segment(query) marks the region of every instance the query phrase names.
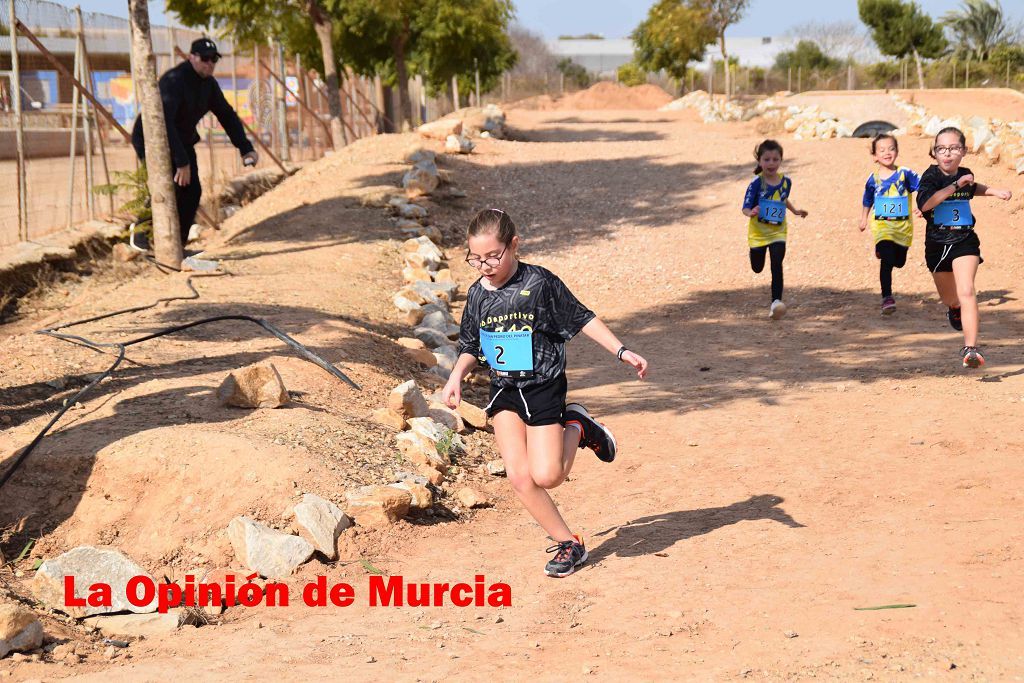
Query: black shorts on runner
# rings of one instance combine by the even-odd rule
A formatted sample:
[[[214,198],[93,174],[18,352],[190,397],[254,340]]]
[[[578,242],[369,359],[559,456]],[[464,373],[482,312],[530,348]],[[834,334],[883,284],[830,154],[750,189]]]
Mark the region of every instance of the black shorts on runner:
[[[519,389],[509,386],[501,387],[492,383],[490,387],[490,401],[486,410],[488,417],[504,410],[514,411],[529,426],[543,426],[561,423],[564,410],[567,390],[567,379],[563,374],[548,382]]]
[[[964,256],[978,256],[981,263],[985,262],[980,253],[980,241],[976,233],[972,232],[968,237],[954,244],[943,244],[931,242],[925,242],[925,256],[928,269],[932,272],[952,272],[952,263],[956,258]]]

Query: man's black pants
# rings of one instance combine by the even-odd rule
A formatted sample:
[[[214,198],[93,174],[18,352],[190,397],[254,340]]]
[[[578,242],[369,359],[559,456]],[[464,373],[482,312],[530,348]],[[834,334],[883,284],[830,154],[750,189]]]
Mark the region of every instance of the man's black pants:
[[[188,147],[191,180],[189,185],[183,187],[175,183],[175,189],[182,246],[184,247],[187,242],[190,229],[194,222],[200,203],[202,191],[198,169],[197,158],[194,147]],[[177,170],[173,169],[172,174]]]

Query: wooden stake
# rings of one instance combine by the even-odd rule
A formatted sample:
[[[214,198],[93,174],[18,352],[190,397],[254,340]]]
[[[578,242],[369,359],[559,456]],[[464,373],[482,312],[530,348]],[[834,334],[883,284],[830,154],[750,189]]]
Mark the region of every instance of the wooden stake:
[[[85,197],[87,205],[89,219],[94,220],[96,216],[93,189],[95,183],[93,163],[92,127],[89,104],[83,100],[83,128],[85,140]],[[79,76],[89,89],[93,89],[92,79],[86,63],[86,57],[84,51],[84,26],[80,7],[76,6],[75,10],[77,17],[77,48],[81,53],[81,58],[79,64],[80,71]]]
[[[17,46],[17,25],[20,24],[15,15],[15,0],[9,0],[10,35],[12,70],[12,98],[15,117],[15,121],[17,156],[17,197],[19,240],[25,241],[29,239],[27,211],[26,164],[25,156],[19,56]]]
[[[78,89],[72,89],[72,108],[70,150],[70,159],[68,177],[68,202],[66,228],[70,229],[73,224],[74,200],[74,183],[76,172],[76,162],[78,127],[78,112],[80,96]],[[76,78],[80,75],[81,47],[80,43],[76,42],[75,54],[73,68]]]

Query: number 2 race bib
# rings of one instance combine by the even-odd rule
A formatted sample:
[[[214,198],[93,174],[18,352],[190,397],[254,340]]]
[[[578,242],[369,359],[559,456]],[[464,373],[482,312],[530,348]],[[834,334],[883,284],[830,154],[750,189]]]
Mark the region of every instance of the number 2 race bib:
[[[933,212],[933,222],[937,225],[952,229],[957,229],[972,228],[975,224],[968,200],[946,200],[937,205]]]
[[[874,198],[874,215],[877,220],[901,220],[909,218],[909,198],[905,196],[890,197],[883,196]]]
[[[523,378],[532,377],[534,368],[533,361],[532,331],[516,331],[494,332],[480,330],[480,343],[481,349],[490,367],[500,376]]]
[[[759,206],[758,221],[762,223],[774,225],[780,225],[785,221],[786,213],[786,207],[785,202],[763,198],[759,200]]]

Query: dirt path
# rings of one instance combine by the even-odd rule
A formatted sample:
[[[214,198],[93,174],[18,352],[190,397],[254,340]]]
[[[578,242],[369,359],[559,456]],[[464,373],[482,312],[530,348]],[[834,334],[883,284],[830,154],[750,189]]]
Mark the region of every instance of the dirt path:
[[[483,141],[476,155],[449,165],[470,199],[438,214],[452,235],[479,206],[501,206],[511,213],[525,234],[524,259],[551,268],[653,365],[650,381],[642,384],[585,339],[570,345],[570,393],[616,430],[622,450],[612,466],[584,454],[557,500],[592,552],[586,569],[563,581],[543,577],[545,538],[508,495],[467,522],[408,527],[381,541],[372,563],[411,582],[504,581],[513,588],[512,608],[368,608],[365,572],[358,563],[339,563],[327,576],[355,584],[358,600],[352,608],[236,610],[226,624],[138,643],[112,666],[22,665],[15,678],[80,676],[106,682],[208,677],[303,679],[337,674],[368,680],[605,679],[907,679],[944,673],[993,681],[1024,676],[1021,594],[1024,589],[1024,490],[1021,486],[1024,312],[1018,289],[1024,260],[1022,203],[975,202],[986,262],[979,276],[986,370],[967,375],[958,368],[959,339],[946,325],[923,262],[921,225],[907,267],[895,277],[899,310],[891,319],[878,316],[877,266],[866,237],[855,230],[864,178],[872,170],[863,140],[783,141],[796,204],[812,213],[791,227],[786,272],[790,316],[779,324],[767,321],[768,279],[750,273],[739,204],[752,167],[753,129],[737,124],[701,126],[689,112],[512,112],[520,141]],[[339,344],[360,380],[366,376],[348,345],[357,338],[348,314],[391,325],[385,301],[393,283],[372,273],[387,263],[386,227],[375,230],[366,210],[333,204],[325,197],[293,198],[309,235],[256,204],[248,271],[211,289],[218,301],[253,300],[252,286],[291,311],[291,320],[324,345]],[[354,168],[362,186],[393,181],[397,167],[378,161]],[[329,421],[343,398],[322,382],[307,390]],[[1015,177],[977,165],[978,180],[1024,192]],[[926,141],[906,140],[901,162],[924,169]],[[212,368],[206,376],[169,379],[181,386],[216,382]],[[331,232],[350,223],[361,227],[358,241]],[[872,611],[854,609],[911,602],[914,608]],[[257,355],[271,346],[251,341],[246,354]],[[334,338],[321,328],[342,316]],[[336,270],[345,258],[360,269]]]

